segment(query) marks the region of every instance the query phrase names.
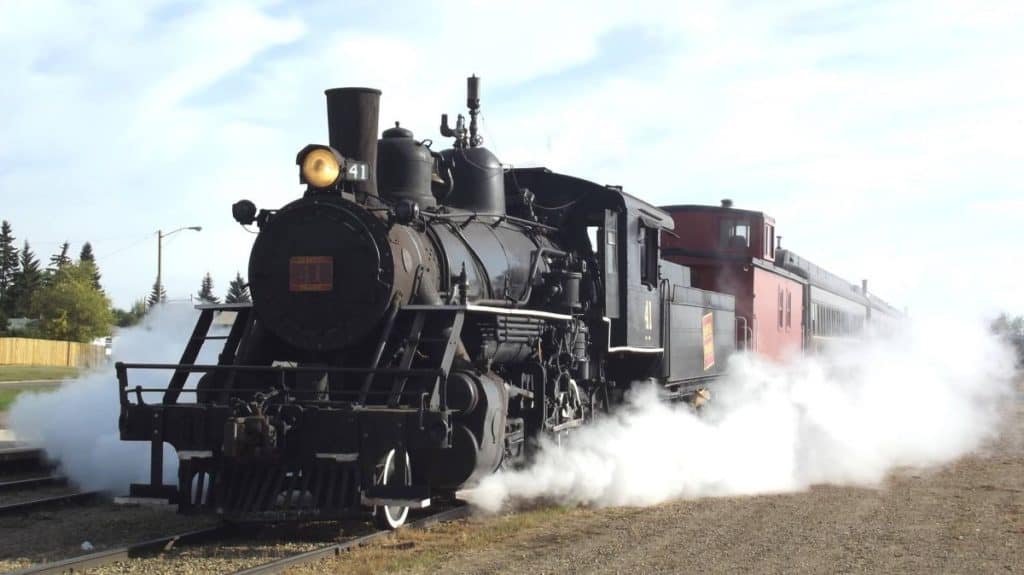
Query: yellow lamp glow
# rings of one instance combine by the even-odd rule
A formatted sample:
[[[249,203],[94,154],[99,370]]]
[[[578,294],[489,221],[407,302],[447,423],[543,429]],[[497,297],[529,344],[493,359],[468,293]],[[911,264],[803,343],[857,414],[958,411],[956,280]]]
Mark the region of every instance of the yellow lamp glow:
[[[318,188],[325,188],[334,184],[339,178],[341,167],[338,160],[330,149],[323,148],[310,150],[302,162],[301,170],[306,181],[312,186]]]

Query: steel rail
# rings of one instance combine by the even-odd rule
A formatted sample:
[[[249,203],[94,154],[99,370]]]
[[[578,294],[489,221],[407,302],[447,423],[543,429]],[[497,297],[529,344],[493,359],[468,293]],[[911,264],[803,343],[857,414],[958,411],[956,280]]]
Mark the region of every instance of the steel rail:
[[[0,465],[3,465],[35,461],[42,461],[44,457],[43,449],[36,447],[28,447],[22,446],[20,447],[10,447],[0,449]]]
[[[36,565],[17,571],[12,572],[8,575],[18,575],[61,574],[69,572],[80,572],[87,568],[95,568],[149,553],[169,550],[179,543],[192,543],[199,542],[233,532],[232,526],[219,525],[214,527],[175,534],[126,546],[57,561]]]
[[[388,536],[393,531],[387,530],[381,530],[366,535],[357,537],[335,544],[310,551],[289,556],[260,565],[235,572],[234,575],[262,575],[279,573],[288,568],[317,561],[323,559],[337,556],[344,552],[367,544],[375,540]],[[427,527],[435,524],[463,518],[469,515],[470,509],[468,505],[462,505],[407,523],[404,528],[418,529]]]
[[[101,493],[94,491],[81,492],[40,498],[21,502],[9,504],[0,506],[0,516],[8,515],[30,511],[42,507],[65,503],[70,503],[86,501],[98,497]]]
[[[57,485],[63,485],[67,483],[67,478],[59,475],[48,475],[44,476],[34,477],[4,481],[0,482],[0,492],[20,489],[25,488],[30,488]]]

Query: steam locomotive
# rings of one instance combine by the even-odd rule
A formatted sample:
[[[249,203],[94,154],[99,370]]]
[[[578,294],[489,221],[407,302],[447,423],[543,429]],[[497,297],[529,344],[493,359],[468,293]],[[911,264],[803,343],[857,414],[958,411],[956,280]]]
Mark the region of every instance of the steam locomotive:
[[[378,137],[379,90],[343,87],[326,91],[329,145],[307,145],[296,157],[305,194],[282,207],[262,210],[246,199],[232,206],[236,222],[259,227],[248,267],[252,304],[204,305],[179,364],[116,364],[120,393],[120,438],[151,443],[151,482],[131,485],[131,496],[168,498],[184,512],[212,511],[236,520],[322,519],[372,513],[380,526],[401,526],[411,510],[453,497],[455,491],[494,471],[526,461],[540,436],[560,437],[609,411],[636,381],[656,382],[668,398],[700,404],[736,346],[734,297],[691,287],[689,268],[660,259],[661,235],[672,234],[673,220],[667,213],[614,187],[544,170],[505,168],[484,145],[478,129],[479,78],[467,81],[468,120],[460,113],[453,128],[443,114],[440,129],[453,146],[439,152],[397,122]],[[170,372],[167,387],[132,386],[129,376],[147,369]],[[164,443],[174,446],[179,461],[176,485],[163,483]],[[212,339],[223,343],[216,364],[197,364],[201,348]],[[211,333],[214,316],[235,315],[226,336]]]

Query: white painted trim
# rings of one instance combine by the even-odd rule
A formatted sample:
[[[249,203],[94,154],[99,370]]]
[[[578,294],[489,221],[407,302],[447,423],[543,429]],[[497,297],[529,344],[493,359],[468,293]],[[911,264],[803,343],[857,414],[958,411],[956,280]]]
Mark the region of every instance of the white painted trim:
[[[361,494],[361,504],[365,506],[378,506],[422,509],[430,506],[431,500],[428,498],[420,500],[416,499],[392,499],[386,498],[368,497],[364,494]]]
[[[165,498],[133,497],[114,497],[113,502],[116,505],[134,505],[160,507],[168,507],[176,504],[171,503]]]
[[[664,353],[664,348],[644,348],[629,346],[618,346],[614,347],[610,346],[610,318],[605,316],[601,318],[608,326],[607,334],[608,333],[607,351],[610,353],[620,353],[624,352],[633,353]]]
[[[499,314],[504,315],[519,315],[567,321],[572,320],[574,316],[549,312],[511,308],[505,308],[485,306],[480,306],[471,304],[467,304],[464,308],[468,311]]]
[[[330,453],[323,452],[314,454],[317,459],[327,459],[339,462],[350,462],[357,461],[359,453]]]

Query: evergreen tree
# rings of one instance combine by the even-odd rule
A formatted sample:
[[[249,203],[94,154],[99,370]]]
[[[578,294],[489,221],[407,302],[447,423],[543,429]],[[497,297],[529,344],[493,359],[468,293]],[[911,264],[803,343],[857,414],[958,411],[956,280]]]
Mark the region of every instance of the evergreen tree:
[[[207,272],[201,282],[201,289],[197,294],[199,299],[204,302],[211,303],[219,303],[219,298],[213,294],[213,283],[212,278],[209,272]]]
[[[44,286],[48,286],[52,284],[60,270],[67,265],[71,264],[72,260],[68,255],[70,248],[69,242],[65,241],[58,252],[50,256],[49,265],[44,271],[43,276],[43,282]]]
[[[167,295],[165,290],[161,283],[155,280],[150,294],[147,299],[148,306],[152,307],[159,303],[165,303],[167,299]]]
[[[83,245],[80,252],[79,261],[95,261],[95,259],[91,244],[90,242],[86,241]]]
[[[230,282],[228,291],[225,299],[225,303],[240,303],[251,302],[251,298],[249,293],[248,286],[245,282],[240,273],[236,272],[236,278]]]
[[[19,266],[17,249],[14,245],[14,239],[10,223],[5,220],[0,225],[0,312],[8,316],[14,312],[13,285]],[[1,330],[6,327],[6,321],[0,326]]]
[[[54,273],[66,265],[72,263],[71,259],[68,255],[70,245],[68,241],[65,241],[62,245],[59,253],[55,254],[50,257],[50,267],[47,269]]]
[[[31,315],[31,298],[43,285],[43,273],[39,263],[26,240],[19,255],[19,270],[15,275],[11,290],[13,294],[13,312],[8,315],[12,317],[27,317]]]
[[[101,277],[90,242],[85,242],[80,252],[79,261],[80,265],[91,265],[93,282],[94,287],[101,292],[103,291],[100,281]]]

